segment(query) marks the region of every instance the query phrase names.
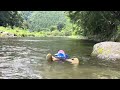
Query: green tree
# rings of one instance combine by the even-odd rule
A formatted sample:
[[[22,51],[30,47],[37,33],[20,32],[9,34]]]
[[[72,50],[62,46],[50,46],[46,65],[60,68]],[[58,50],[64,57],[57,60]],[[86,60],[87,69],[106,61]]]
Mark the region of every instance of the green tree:
[[[19,12],[21,15],[23,19],[27,21],[30,17],[34,11],[19,11]]]
[[[29,19],[34,11],[18,11],[20,15],[21,13],[21,17],[23,18],[22,28],[27,29],[29,28]]]
[[[62,23],[58,23],[57,26],[57,28],[60,32],[62,29],[65,25],[63,22]]]
[[[83,30],[83,35],[87,36],[89,38],[95,39],[94,38],[101,40],[111,40],[112,36],[113,38],[115,34],[116,36],[117,28],[118,24],[119,26],[120,16],[119,17],[120,13],[119,11],[113,12],[115,11],[70,11],[68,12],[67,12],[69,17],[70,17],[72,23],[78,24],[77,25],[77,26],[82,28]]]
[[[3,27],[11,26],[12,29],[13,27],[14,26],[19,27],[23,26],[22,25],[23,20],[20,14],[16,11],[0,11],[0,26],[5,26]]]

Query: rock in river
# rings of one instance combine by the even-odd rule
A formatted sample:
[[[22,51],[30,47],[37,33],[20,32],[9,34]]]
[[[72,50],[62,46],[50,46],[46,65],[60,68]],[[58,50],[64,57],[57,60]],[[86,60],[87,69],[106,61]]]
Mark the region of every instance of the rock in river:
[[[111,60],[120,60],[120,42],[117,42],[107,41],[105,42],[101,42],[94,45],[93,50],[91,55],[97,57],[98,59]]]

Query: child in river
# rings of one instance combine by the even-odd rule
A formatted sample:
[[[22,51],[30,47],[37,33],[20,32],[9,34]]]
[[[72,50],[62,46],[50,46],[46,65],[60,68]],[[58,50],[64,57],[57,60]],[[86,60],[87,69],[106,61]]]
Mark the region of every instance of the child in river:
[[[55,54],[55,56],[53,56],[53,61],[60,61],[58,60],[65,61],[66,59],[70,59],[69,58],[68,54],[65,54],[64,50],[58,50],[58,53]]]
[[[79,64],[79,62],[78,58],[72,58],[70,59],[68,55],[68,54],[65,53],[64,50],[58,50],[58,53],[55,54],[55,56],[53,56],[50,54],[48,54],[46,58],[48,59],[46,60],[53,61],[63,62],[64,63],[66,61],[71,63],[72,64]]]

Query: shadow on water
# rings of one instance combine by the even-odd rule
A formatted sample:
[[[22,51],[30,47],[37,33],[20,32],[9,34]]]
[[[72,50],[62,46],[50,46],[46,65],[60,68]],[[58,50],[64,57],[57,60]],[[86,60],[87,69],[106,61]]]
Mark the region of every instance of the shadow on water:
[[[110,63],[103,61],[98,60],[90,56],[93,48],[93,45],[97,42],[86,40],[72,39],[60,37],[54,38],[56,37],[48,37],[50,38],[44,37],[38,38],[34,38],[30,37],[32,38],[1,38],[0,41],[0,78],[5,79],[45,79],[43,78],[50,79],[95,79],[99,78],[112,79],[120,78],[120,71],[119,66],[120,64],[116,63]],[[74,66],[68,63],[48,63],[45,59],[46,55],[49,53],[55,54],[59,49],[63,49],[71,57],[75,57],[79,58],[80,62],[80,65],[76,66]]]

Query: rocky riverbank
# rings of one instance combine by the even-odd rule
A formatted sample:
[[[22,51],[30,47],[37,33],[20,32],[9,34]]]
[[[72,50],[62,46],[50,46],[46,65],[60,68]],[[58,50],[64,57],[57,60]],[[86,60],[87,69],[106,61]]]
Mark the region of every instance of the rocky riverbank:
[[[0,37],[16,37],[18,35],[10,33],[6,32],[0,31]]]

